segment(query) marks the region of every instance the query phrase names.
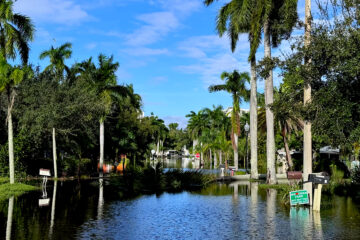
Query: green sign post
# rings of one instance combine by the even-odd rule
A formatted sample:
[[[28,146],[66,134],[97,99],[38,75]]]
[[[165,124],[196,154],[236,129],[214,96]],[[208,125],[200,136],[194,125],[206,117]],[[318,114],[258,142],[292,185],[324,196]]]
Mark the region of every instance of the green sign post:
[[[297,191],[294,191],[290,192],[290,203],[291,205],[304,204],[309,204],[309,201],[308,194],[307,190],[301,190]]]

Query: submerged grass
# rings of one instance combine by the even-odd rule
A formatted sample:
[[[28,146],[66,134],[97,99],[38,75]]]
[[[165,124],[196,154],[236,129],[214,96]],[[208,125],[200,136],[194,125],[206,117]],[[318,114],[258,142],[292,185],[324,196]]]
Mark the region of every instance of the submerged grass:
[[[277,194],[281,196],[281,202],[286,205],[290,205],[289,194],[292,191],[296,191],[302,189],[302,187],[297,183],[292,183],[290,184],[276,184],[272,185],[268,184],[259,184],[259,189],[275,189],[277,190]]]
[[[191,190],[203,188],[216,179],[216,175],[206,174],[200,170],[192,171],[185,171],[181,169],[172,169],[165,171],[164,171],[159,163],[155,168],[151,166],[147,166],[143,168],[135,167],[127,168],[122,178],[110,178],[110,185],[120,194],[134,197],[140,194],[154,194],[152,193],[160,194],[164,192],[180,192],[184,190]]]
[[[39,189],[38,187],[33,186],[20,183],[10,184],[11,183],[0,184],[0,201],[6,200],[7,199],[13,196],[19,196],[27,192]]]

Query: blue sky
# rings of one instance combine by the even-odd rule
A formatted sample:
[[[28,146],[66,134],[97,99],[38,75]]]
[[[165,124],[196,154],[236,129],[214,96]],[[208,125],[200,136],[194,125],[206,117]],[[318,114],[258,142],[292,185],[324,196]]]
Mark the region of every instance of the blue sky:
[[[73,46],[73,55],[67,64],[83,61],[91,56],[95,58],[101,53],[114,56],[115,60],[121,64],[117,74],[119,84],[133,84],[135,91],[141,95],[143,100],[143,110],[147,116],[152,112],[169,123],[178,122],[182,128],[186,126],[186,115],[192,110],[196,112],[202,108],[220,104],[226,107],[231,106],[231,96],[226,93],[209,93],[207,89],[209,85],[222,83],[219,77],[223,71],[232,71],[236,69],[242,71],[249,71],[249,65],[247,61],[249,46],[246,35],[241,36],[235,54],[230,51],[229,41],[226,37],[218,38],[215,29],[215,20],[218,9],[227,1],[220,1],[212,6],[206,7],[202,4],[202,0],[19,0],[15,2],[14,11],[27,15],[32,18],[36,27],[35,41],[31,44],[30,62],[43,67],[48,64],[48,60],[39,60],[38,55],[52,45],[56,47],[66,42],[71,42]],[[279,55],[281,51],[289,50],[289,44],[285,41],[280,48],[273,51],[273,55]],[[299,13],[302,18],[304,1],[299,0]],[[264,85],[263,81],[258,81],[258,91],[263,92]],[[263,48],[258,49],[257,58],[261,60]],[[275,85],[279,85],[281,79],[275,74]],[[249,108],[249,103],[242,103],[240,108]],[[294,34],[301,34],[300,30]]]

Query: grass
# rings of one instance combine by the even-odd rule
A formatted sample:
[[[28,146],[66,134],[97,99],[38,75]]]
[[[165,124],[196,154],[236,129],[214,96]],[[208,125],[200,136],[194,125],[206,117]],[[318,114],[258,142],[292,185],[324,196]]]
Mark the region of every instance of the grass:
[[[276,184],[272,185],[268,184],[259,184],[259,189],[275,189],[277,190],[277,194],[281,195],[281,202],[286,205],[290,205],[289,194],[292,191],[296,191],[302,189],[302,187],[298,184]]]
[[[246,172],[242,171],[235,171],[235,175],[246,175]]]
[[[17,197],[27,192],[39,189],[38,187],[33,186],[20,183],[18,183],[12,184],[8,183],[8,179],[5,180],[7,180],[5,184],[3,181],[3,179],[0,179],[0,201],[6,200],[7,199],[13,196]]]

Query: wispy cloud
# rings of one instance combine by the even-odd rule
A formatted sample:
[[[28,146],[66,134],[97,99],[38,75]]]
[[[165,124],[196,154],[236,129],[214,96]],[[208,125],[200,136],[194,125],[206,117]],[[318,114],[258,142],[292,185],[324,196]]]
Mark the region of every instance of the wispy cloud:
[[[14,8],[15,12],[19,12],[27,15],[31,17],[36,22],[53,22],[68,25],[78,24],[84,21],[92,19],[92,18],[80,5],[75,3],[75,1],[69,0],[19,0],[14,3]]]
[[[127,44],[137,46],[142,46],[154,43],[156,42],[166,35],[171,31],[176,29],[180,24],[178,20],[172,12],[168,12],[157,12],[146,14],[138,15],[137,19],[141,22],[145,24],[130,34],[126,36]]]
[[[170,53],[168,49],[164,48],[160,49],[150,48],[145,47],[142,47],[138,48],[129,48],[123,51],[129,55],[134,56],[148,56],[163,55],[167,55]]]
[[[185,73],[199,75],[203,82],[206,88],[211,84],[215,84],[220,83],[220,76],[223,71],[232,71],[235,69],[242,71],[249,71],[249,65],[247,61],[248,44],[246,36],[240,36],[238,47],[235,53],[230,52],[228,38],[220,38],[216,35],[207,35],[205,36],[200,36],[192,37],[180,43],[178,48],[181,56],[193,59],[194,63],[191,64],[178,66],[177,69]]]

